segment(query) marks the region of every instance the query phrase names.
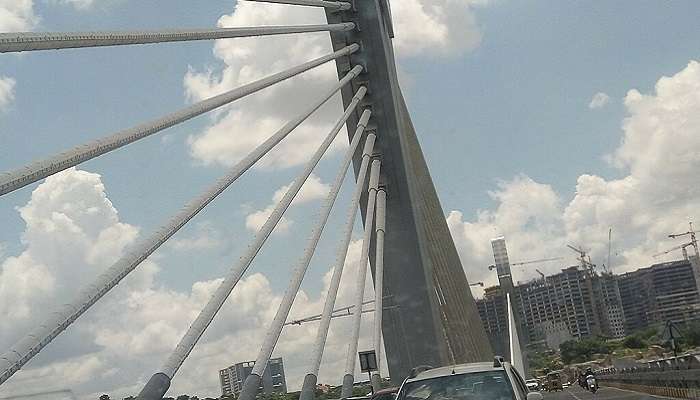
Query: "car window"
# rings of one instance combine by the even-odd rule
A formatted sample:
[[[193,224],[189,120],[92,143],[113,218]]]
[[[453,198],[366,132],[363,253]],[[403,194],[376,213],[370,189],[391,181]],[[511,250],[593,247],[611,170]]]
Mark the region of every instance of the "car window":
[[[509,367],[510,371],[513,375],[515,379],[516,388],[523,399],[525,399],[529,390],[526,385],[524,381],[518,372],[515,368]]]
[[[445,400],[449,399],[468,400],[514,400],[514,392],[504,371],[488,371],[468,374],[451,375],[405,383],[398,396],[398,400]]]

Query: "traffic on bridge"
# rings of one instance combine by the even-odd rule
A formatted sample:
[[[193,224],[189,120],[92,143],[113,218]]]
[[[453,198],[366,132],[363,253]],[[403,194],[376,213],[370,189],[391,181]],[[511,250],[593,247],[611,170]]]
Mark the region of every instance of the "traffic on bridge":
[[[700,399],[700,248],[696,236],[700,194],[696,176],[700,168],[700,2],[512,2],[481,0],[230,0],[226,2],[74,0],[0,0],[0,400],[583,400]]]

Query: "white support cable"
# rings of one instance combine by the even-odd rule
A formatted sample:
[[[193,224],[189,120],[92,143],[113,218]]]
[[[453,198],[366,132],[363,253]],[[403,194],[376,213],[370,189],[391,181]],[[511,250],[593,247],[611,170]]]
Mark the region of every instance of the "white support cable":
[[[282,4],[289,5],[295,5],[308,6],[321,7],[326,8],[331,10],[340,11],[350,10],[352,8],[352,4],[348,2],[344,1],[337,1],[315,0],[251,0],[249,1],[272,3]]]
[[[381,389],[381,384],[380,365],[382,345],[382,328],[383,306],[383,278],[384,244],[386,212],[386,192],[384,188],[378,190],[376,198],[376,205],[375,232],[376,236],[375,241],[375,277],[374,288],[375,296],[374,345],[377,369],[371,377],[371,384],[375,392]]]
[[[317,32],[336,32],[349,31],[355,28],[355,23],[339,23],[337,24],[326,24],[290,26],[235,27],[231,28],[193,29],[164,30],[160,31],[109,31],[87,32],[30,32],[0,33],[0,53],[63,49],[160,43],[222,39]]]
[[[326,138],[306,165],[302,173],[298,176],[255,236],[254,240],[248,247],[245,253],[232,268],[188,330],[161,369],[162,373],[172,379],[175,374],[194,347],[248,267],[278,223],[296,195],[299,191],[338,133],[332,131]],[[366,93],[366,87],[360,87],[349,105],[347,109],[355,109]]]
[[[50,318],[20,341],[8,351],[0,357],[0,385],[8,379],[28,361],[115,286],[192,218],[291,132],[331,98],[336,93],[362,72],[362,66],[356,66],[342,79],[307,109],[283,127],[232,168],[227,174],[201,195],[187,204],[183,209],[149,237],[140,243],[136,248],[127,250],[126,254],[97,278],[95,282],[82,290],[76,300],[71,305],[66,305],[59,311],[54,312]]]
[[[359,45],[352,44],[340,50],[259,80],[222,94],[212,97],[160,118],[75,147],[51,157],[28,164],[16,170],[0,173],[0,196],[6,194],[56,173],[154,134],[160,131],[227,104],[333,60],[353,53],[359,49]]]
[[[321,320],[310,359],[310,363],[309,374],[318,375],[326,342],[330,324],[331,317],[337,296],[347,254],[351,239],[357,212],[361,196],[364,191],[367,172],[368,172],[370,160],[374,147],[376,136],[374,133],[368,133],[362,155],[361,165],[359,169],[354,193],[348,210],[343,233],[343,238],[337,250],[334,268],[325,302]]]
[[[355,133],[347,150],[330,191],[320,211],[320,217],[312,232],[301,259],[295,268],[291,279],[261,347],[250,375],[245,380],[259,380],[264,371],[278,340],[309,265],[314,254],[324,228],[341,188],[356,149],[359,144],[371,115],[371,110],[365,110],[360,117]],[[349,107],[343,116],[332,129],[336,136],[347,120],[354,111],[354,107]],[[255,396],[255,392],[243,391],[238,400],[254,400],[250,396]],[[255,387],[258,388],[259,382],[255,382]]]
[[[381,164],[379,160],[374,160],[371,165],[366,212],[365,217],[363,242],[360,262],[358,268],[356,284],[355,301],[356,308],[354,309],[352,335],[348,344],[348,348],[346,357],[345,374],[343,381],[343,387],[341,393],[341,398],[349,397],[352,390],[352,384],[349,379],[354,375],[361,321],[361,307],[358,306],[363,302],[366,275],[368,264],[369,249],[372,235],[375,210],[376,196],[378,185]]]

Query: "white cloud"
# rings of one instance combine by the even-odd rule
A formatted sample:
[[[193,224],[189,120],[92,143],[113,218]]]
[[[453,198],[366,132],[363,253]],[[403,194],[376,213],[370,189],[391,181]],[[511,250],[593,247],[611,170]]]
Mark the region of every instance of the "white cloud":
[[[221,237],[221,233],[216,229],[210,221],[197,224],[197,229],[194,235],[190,237],[178,238],[174,238],[168,241],[168,245],[174,250],[181,251],[206,250],[216,248],[222,245],[223,241]]]
[[[92,400],[104,392],[118,398],[136,394],[148,378],[166,358],[209,298],[221,279],[196,282],[186,291],[171,290],[156,283],[159,267],[147,260],[124,281],[24,368],[1,387],[0,397],[27,392],[27,388],[40,387],[44,390],[71,389],[81,398]],[[22,240],[25,248],[20,255],[6,258],[0,265],[0,313],[5,320],[0,335],[0,347],[7,348],[52,311],[55,306],[73,297],[76,290],[119,257],[125,247],[134,243],[138,229],[119,220],[119,214],[107,197],[99,175],[70,169],[49,178],[34,191],[29,202],[18,210],[27,225]],[[219,393],[218,370],[240,360],[254,359],[281,297],[262,274],[252,273],[241,281],[174,380],[170,394],[185,393],[216,397]],[[316,323],[286,328],[274,354],[284,356],[289,388],[298,390],[306,372],[308,349],[315,337]],[[322,381],[339,384],[343,370],[349,320],[334,321],[320,375]],[[350,248],[338,304],[347,305],[350,301],[361,247],[360,242],[354,242]],[[297,318],[320,312],[324,297],[312,298],[302,291],[295,301],[291,317]],[[301,200],[315,199],[323,185],[316,178]],[[371,322],[365,318],[361,347],[369,346]],[[326,293],[331,272],[324,274],[322,294]],[[198,232],[209,230],[206,223],[198,227]],[[367,280],[367,297],[371,296],[371,286]]]
[[[591,109],[596,109],[605,107],[609,102],[610,100],[610,96],[603,92],[597,92],[592,98],[588,106]]]
[[[304,109],[337,81],[337,74],[333,63],[329,63],[235,103],[215,113],[211,124],[200,133],[189,137],[188,142],[192,157],[205,164],[233,165]],[[332,52],[330,41],[327,33],[221,40],[215,42],[214,55],[225,63],[222,71],[206,70],[201,72],[191,68],[183,80],[188,99],[195,101],[212,96]],[[299,127],[274,150],[259,162],[259,166],[270,168],[282,168],[301,164],[306,161],[327,134],[335,121],[342,113],[340,98],[337,94],[330,102]],[[218,25],[224,27],[244,26],[318,24],[325,24],[325,15],[321,9],[239,1],[233,13],[220,18]],[[336,145],[347,142],[347,136],[341,131]]]
[[[292,206],[309,202],[324,198],[330,190],[330,186],[324,183],[316,175],[311,174],[293,201]],[[246,220],[246,227],[253,232],[257,232],[265,223],[276,206],[282,199],[291,186],[291,183],[280,188],[273,194],[272,203],[263,209],[254,211],[247,215]],[[293,222],[286,217],[282,217],[275,229],[274,233],[279,234],[287,233]]]
[[[428,54],[442,56],[451,56],[460,55],[475,48],[480,44],[482,36],[474,14],[474,7],[487,4],[488,0],[401,0],[391,2],[392,13],[395,31],[394,46],[398,57],[424,56]]]
[[[0,111],[4,110],[13,102],[15,95],[14,89],[16,82],[13,78],[8,77],[0,76]]]
[[[65,5],[71,6],[78,10],[86,10],[90,8],[94,5],[95,1],[93,0],[58,0],[58,3]]]
[[[34,13],[32,0],[0,0],[0,32],[7,32],[30,31],[35,27],[39,20],[39,19]]]
[[[667,239],[669,233],[686,231],[688,219],[699,220],[700,190],[697,185],[697,172],[700,168],[700,99],[700,63],[692,60],[684,69],[672,76],[659,79],[655,87],[655,93],[643,94],[636,90],[630,90],[624,100],[628,115],[622,123],[623,141],[610,158],[626,175],[619,179],[608,180],[594,175],[581,175],[577,180],[575,197],[562,208],[558,195],[547,185],[539,184],[526,177],[518,177],[501,185],[492,195],[499,205],[495,211],[479,211],[475,220],[466,222],[461,213],[453,211],[447,219],[470,279],[495,282],[495,277],[483,268],[493,262],[488,240],[496,234],[505,234],[509,247],[509,255],[513,261],[553,256],[567,256],[567,262],[546,264],[547,272],[554,272],[564,264],[575,265],[574,253],[564,247],[567,242],[590,250],[593,261],[599,265],[607,262],[608,228],[613,228],[613,269],[618,272],[634,269],[664,260],[681,258],[678,251],[657,259],[650,256],[681,243]],[[523,278],[536,276],[533,270],[526,269],[518,275]]]

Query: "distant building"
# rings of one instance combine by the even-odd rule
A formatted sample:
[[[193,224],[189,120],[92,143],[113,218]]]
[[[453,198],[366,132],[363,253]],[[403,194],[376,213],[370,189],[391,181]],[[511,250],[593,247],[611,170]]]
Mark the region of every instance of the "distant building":
[[[255,361],[247,361],[238,363],[220,371],[220,380],[222,392],[222,396],[238,396],[242,389],[244,381],[251,374]],[[268,394],[275,393],[287,393],[286,381],[283,362],[282,358],[273,358],[269,360],[262,377],[259,392]]]
[[[559,273],[517,285],[512,289],[515,313],[519,316],[519,324],[526,343],[544,342],[548,347],[556,349],[563,341],[601,335],[618,338],[625,336],[624,310],[617,281],[613,275],[608,273],[596,274],[577,266],[562,269]],[[477,300],[477,307],[485,329],[490,338],[494,351],[507,353],[508,333],[505,291],[498,286],[486,289],[484,298]],[[496,249],[501,250],[501,238],[492,240],[497,261]]]
[[[475,300],[481,320],[490,342],[493,351],[495,355],[501,355],[508,358],[509,352],[509,335],[507,307],[505,294],[499,286],[485,288],[484,298]]]
[[[625,330],[630,333],[644,329],[650,326],[663,324],[669,320],[679,323],[700,319],[700,294],[698,290],[695,266],[688,260],[681,260],[654,265],[621,275],[617,277],[625,320]]]
[[[496,269],[500,287],[510,292],[513,287],[512,277],[511,272],[505,239],[503,236],[491,240],[492,247]]]
[[[558,349],[562,343],[573,339],[570,333],[567,325],[563,322],[546,321],[535,327],[538,336],[541,337],[547,347],[551,349]]]
[[[602,334],[609,337],[616,338],[621,338],[625,337],[624,312],[621,299],[618,280],[612,273],[604,272],[593,277],[593,289],[596,306]]]

